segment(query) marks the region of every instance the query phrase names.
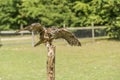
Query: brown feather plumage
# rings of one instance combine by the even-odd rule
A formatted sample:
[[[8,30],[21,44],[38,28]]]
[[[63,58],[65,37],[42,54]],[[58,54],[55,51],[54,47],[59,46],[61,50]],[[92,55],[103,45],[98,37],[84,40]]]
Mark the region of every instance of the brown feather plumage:
[[[40,37],[39,36],[40,40],[41,41],[39,41],[33,46],[37,46],[41,44],[42,43],[50,42],[48,43],[52,44],[52,41],[55,39],[59,39],[60,38],[64,39],[72,46],[81,46],[81,44],[74,34],[68,31],[67,29],[61,28],[57,29],[59,28],[46,28],[41,25],[42,24],[36,23],[34,23],[28,26],[21,30],[27,30],[32,31],[30,30],[37,32],[38,32]],[[16,32],[22,31],[20,30]]]
[[[62,38],[66,40],[71,46],[81,46],[81,44],[74,34],[70,32],[66,29],[62,28],[58,29],[55,29],[54,33],[53,34],[55,39]]]

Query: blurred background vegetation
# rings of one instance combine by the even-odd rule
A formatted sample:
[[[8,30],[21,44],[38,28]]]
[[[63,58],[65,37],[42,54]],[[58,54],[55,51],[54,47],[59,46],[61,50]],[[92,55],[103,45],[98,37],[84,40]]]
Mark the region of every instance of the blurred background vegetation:
[[[47,27],[51,26],[55,26],[62,27],[64,23],[67,27],[77,27],[90,26],[93,21],[94,23],[94,25],[97,26],[108,26],[106,30],[107,33],[110,37],[120,39],[120,0],[0,0],[0,30],[8,30],[19,29],[21,25],[22,26],[25,26],[35,22],[38,22]]]

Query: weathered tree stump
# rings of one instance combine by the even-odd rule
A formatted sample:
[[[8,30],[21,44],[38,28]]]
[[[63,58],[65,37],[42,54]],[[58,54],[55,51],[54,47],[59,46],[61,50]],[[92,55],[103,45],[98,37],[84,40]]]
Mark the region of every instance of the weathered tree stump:
[[[55,80],[55,46],[53,45],[49,45],[51,44],[47,43],[47,48],[48,52],[47,59],[47,80]]]

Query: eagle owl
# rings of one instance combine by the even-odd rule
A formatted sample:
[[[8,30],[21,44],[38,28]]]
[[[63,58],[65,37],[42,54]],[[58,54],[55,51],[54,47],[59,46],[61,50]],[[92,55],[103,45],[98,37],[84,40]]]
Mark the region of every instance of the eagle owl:
[[[52,41],[55,39],[59,39],[60,38],[65,39],[68,43],[69,44],[72,46],[81,46],[81,44],[74,34],[68,31],[67,29],[63,28],[52,28],[54,27],[50,28],[46,28],[44,27],[39,23],[34,23],[30,25],[25,27],[25,28],[22,29],[17,31],[18,32],[24,30],[34,31],[39,33],[39,41],[33,46],[35,47],[41,44],[41,43],[45,43],[50,42],[48,43],[52,44]]]

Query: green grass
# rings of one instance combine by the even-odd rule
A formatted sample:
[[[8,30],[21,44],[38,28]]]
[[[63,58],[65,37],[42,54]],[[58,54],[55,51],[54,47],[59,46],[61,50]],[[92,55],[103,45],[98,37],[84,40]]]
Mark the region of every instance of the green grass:
[[[82,45],[82,47],[72,47],[66,44],[68,43],[64,42],[66,41],[60,40],[54,42],[56,46],[56,80],[119,80],[120,78],[120,43],[119,41],[101,40],[97,40],[96,42],[92,43],[89,39],[87,40],[81,39]],[[25,45],[19,44],[21,45],[5,45],[0,48],[0,80],[47,80],[46,69],[47,51],[45,46],[43,44],[35,48],[31,47],[31,44],[23,44]],[[13,43],[17,42],[18,41],[14,41]],[[26,40],[25,40],[26,43],[28,41]],[[25,42],[24,41],[20,41],[23,42]],[[4,43],[7,41],[3,42]]]

